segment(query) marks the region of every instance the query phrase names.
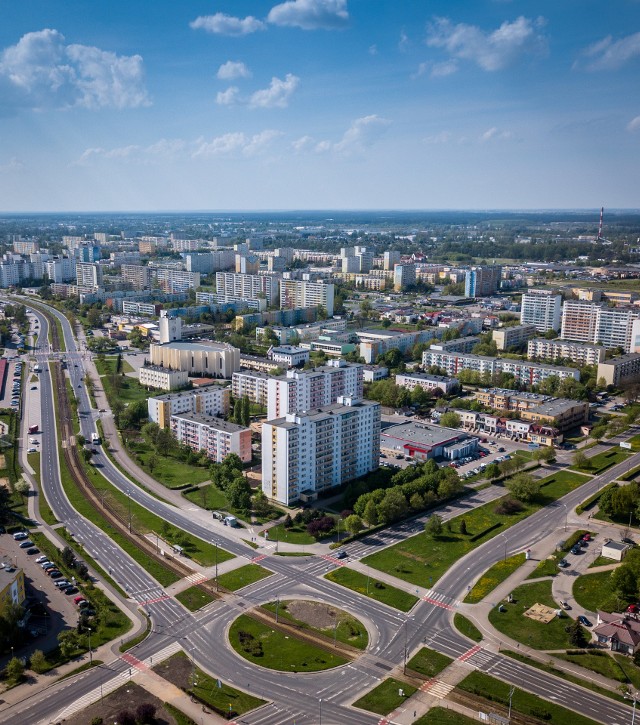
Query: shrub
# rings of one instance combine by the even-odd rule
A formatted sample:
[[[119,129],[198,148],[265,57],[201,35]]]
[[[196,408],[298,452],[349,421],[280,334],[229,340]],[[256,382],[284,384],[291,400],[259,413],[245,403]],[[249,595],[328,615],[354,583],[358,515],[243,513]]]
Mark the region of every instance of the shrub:
[[[497,505],[495,509],[495,513],[502,515],[508,515],[518,513],[523,510],[524,506],[521,502],[510,498],[506,498]]]
[[[117,721],[118,725],[136,725],[136,718],[133,712],[129,710],[122,710],[117,717]]]
[[[155,721],[156,706],[151,703],[141,703],[136,710],[136,718],[138,723],[146,725],[152,725]]]

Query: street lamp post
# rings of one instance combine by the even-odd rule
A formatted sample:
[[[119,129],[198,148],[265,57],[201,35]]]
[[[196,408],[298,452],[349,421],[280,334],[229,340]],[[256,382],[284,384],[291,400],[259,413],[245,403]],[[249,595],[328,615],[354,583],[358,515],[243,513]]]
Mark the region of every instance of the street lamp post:
[[[216,591],[219,591],[218,578],[218,545],[217,541],[214,541],[215,551],[215,573]]]
[[[322,725],[322,700],[320,697],[319,702],[319,709],[320,707],[319,714],[319,725]]]
[[[132,526],[132,522],[131,501],[131,495],[128,491],[127,493],[128,501],[128,528],[129,532],[131,532]]]
[[[91,628],[87,628],[88,630],[89,649],[90,663],[91,665],[92,663],[92,656],[91,637]]]

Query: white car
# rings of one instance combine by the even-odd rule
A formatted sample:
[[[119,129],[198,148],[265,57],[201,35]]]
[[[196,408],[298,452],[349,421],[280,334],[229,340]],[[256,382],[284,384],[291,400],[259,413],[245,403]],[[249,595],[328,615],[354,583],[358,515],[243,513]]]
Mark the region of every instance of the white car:
[[[41,564],[48,560],[48,558],[46,555],[42,555],[38,557],[35,559],[36,563]]]
[[[27,453],[33,453],[37,452],[37,449],[33,447],[31,447],[27,449]]]

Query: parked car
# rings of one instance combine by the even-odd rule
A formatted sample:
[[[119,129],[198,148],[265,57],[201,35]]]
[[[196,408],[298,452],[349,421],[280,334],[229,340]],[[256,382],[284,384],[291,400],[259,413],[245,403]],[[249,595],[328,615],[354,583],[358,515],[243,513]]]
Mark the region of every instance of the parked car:
[[[558,563],[558,566],[561,568],[565,568],[569,566],[569,564],[566,559],[562,558]]]
[[[14,540],[19,541],[27,538],[28,534],[25,532],[17,532],[13,534],[13,536]]]
[[[587,627],[591,627],[593,625],[592,624],[585,615],[579,615],[578,620],[583,626]]]
[[[580,554],[581,552],[581,547],[577,544],[571,548],[571,553],[575,555]]]
[[[35,547],[28,548],[26,553],[29,555],[34,555],[39,553],[39,549]]]
[[[78,596],[74,598],[74,602],[77,606],[78,605],[83,601],[86,601],[85,597],[83,596]]]
[[[46,555],[42,555],[35,560],[37,564],[42,564],[46,562],[48,562],[48,558]]]
[[[70,595],[75,594],[79,591],[78,590],[76,586],[72,585],[68,587],[67,587],[63,590],[66,595]]]
[[[23,541],[19,544],[19,548],[29,548],[34,546],[33,542],[28,539]]]
[[[60,579],[55,582],[55,586],[59,588],[64,587],[65,587],[70,583],[65,579]]]
[[[591,540],[591,536],[590,533],[586,533],[582,538],[582,540],[587,542]]]
[[[62,577],[62,573],[60,571],[56,570],[49,570],[48,575],[53,579],[57,579],[61,577]]]
[[[568,602],[564,601],[561,601],[560,604],[563,610],[570,610],[571,608],[571,607]]]

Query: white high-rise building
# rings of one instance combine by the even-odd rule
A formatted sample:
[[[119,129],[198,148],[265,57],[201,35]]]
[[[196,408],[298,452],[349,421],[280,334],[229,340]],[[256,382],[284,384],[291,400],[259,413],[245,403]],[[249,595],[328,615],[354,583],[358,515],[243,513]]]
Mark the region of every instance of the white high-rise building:
[[[331,283],[302,281],[298,280],[282,280],[280,288],[280,307],[284,309],[293,308],[314,307],[321,306],[325,308],[328,317],[333,317],[334,305],[334,285]]]
[[[102,267],[97,263],[90,263],[78,262],[76,265],[76,273],[77,283],[79,286],[92,287],[100,287],[102,284]]]
[[[521,324],[527,324],[534,325],[537,331],[542,333],[552,330],[559,331],[561,324],[562,296],[551,290],[530,290],[522,295],[521,308]]]
[[[278,299],[279,283],[279,278],[275,276],[254,274],[246,274],[231,272],[217,272],[216,277],[216,286],[217,294],[236,299],[256,298],[260,295],[265,297],[269,305],[276,304]]]
[[[307,411],[334,403],[341,395],[353,398],[361,398],[363,393],[363,364],[349,363],[343,360],[330,360],[327,365],[310,370],[289,370],[285,376],[273,377],[268,380],[267,415],[268,419],[275,419],[296,411]]]
[[[171,416],[186,413],[198,413],[210,416],[225,416],[229,413],[231,391],[230,387],[223,387],[219,385],[211,385],[200,388],[148,398],[148,414],[150,421],[156,423],[161,427],[166,428],[170,426]]]
[[[266,496],[286,505],[302,500],[314,499],[318,494],[332,489],[378,468],[380,452],[380,404],[341,396],[336,403],[309,412],[290,413],[279,419],[266,421],[262,428],[262,489]]]
[[[600,344],[607,348],[621,347],[625,352],[629,352],[633,346],[633,321],[640,319],[640,310],[636,308],[609,307],[598,303],[575,300],[570,300],[565,302],[562,313],[562,328],[561,337],[569,340],[586,343]]]

